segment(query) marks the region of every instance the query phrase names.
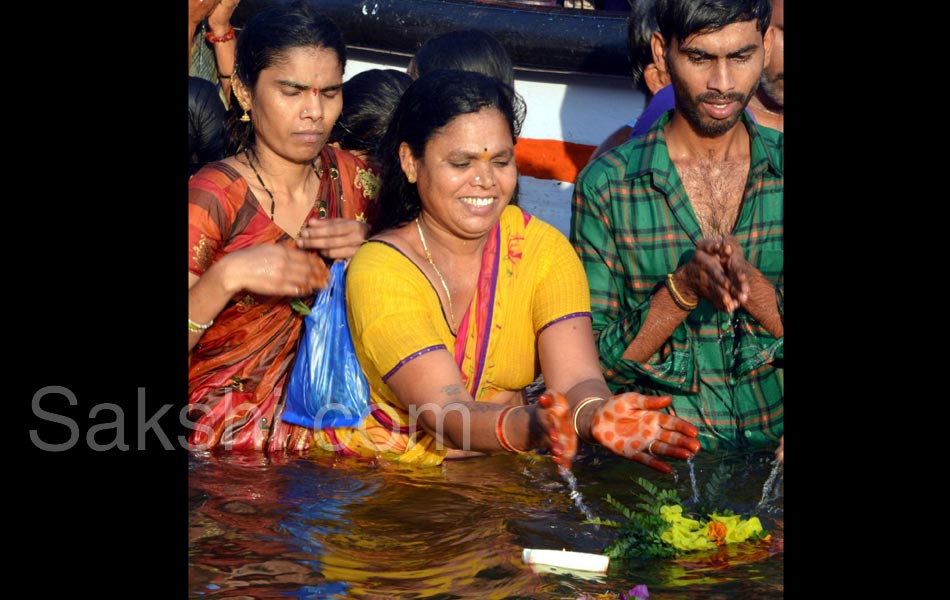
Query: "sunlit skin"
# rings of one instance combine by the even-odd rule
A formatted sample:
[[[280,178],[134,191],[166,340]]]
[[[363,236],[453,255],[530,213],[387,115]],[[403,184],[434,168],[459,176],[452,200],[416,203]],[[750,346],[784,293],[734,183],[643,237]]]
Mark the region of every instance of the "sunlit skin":
[[[538,405],[545,410],[539,412],[539,418],[548,437],[553,461],[563,468],[570,469],[578,448],[578,439],[573,429],[570,406],[565,396],[558,392],[547,390],[538,397]]]
[[[765,63],[770,59],[775,31],[770,28],[763,34],[757,31],[755,20],[729,24],[718,30],[694,34],[681,42],[674,38],[668,49],[660,33],[655,33],[651,41],[654,59],[660,69],[670,72],[676,98],[676,109],[666,128],[667,143],[671,157],[685,181],[691,164],[708,160],[722,161],[748,154],[748,133],[739,123],[742,111],[757,88]],[[740,247],[730,239],[704,239],[697,244],[697,252],[687,268],[677,271],[676,287],[684,289],[689,301],[694,301],[697,294],[709,299],[717,309],[732,312],[750,299],[750,277],[744,271]],[[690,268],[694,273],[685,279]]]
[[[696,427],[677,417],[659,411],[669,406],[672,400],[670,396],[647,396],[633,392],[616,395],[596,405],[590,427],[591,434],[600,444],[617,454],[644,464],[656,470],[667,473],[673,471],[673,467],[656,456],[661,455],[687,460],[700,450],[701,444],[697,439],[698,431]]]
[[[439,279],[425,257],[415,222],[379,235],[379,239],[391,241],[411,252],[442,298],[443,307],[454,306],[459,318],[472,299],[487,236],[513,195],[517,182],[513,135],[507,119],[496,109],[484,108],[475,113],[459,115],[428,139],[421,157],[415,157],[407,144],[401,144],[399,153],[402,168],[408,180],[416,182],[423,209],[418,217],[429,249],[452,294],[451,304],[441,290]],[[459,458],[497,450],[496,429],[501,408],[518,396],[518,392],[505,391],[484,402],[475,402],[466,391],[457,365],[449,352],[430,352],[411,361],[400,369],[386,382],[405,405],[419,409],[418,424],[448,447],[447,458]],[[504,437],[513,448],[548,447],[556,464],[569,468],[578,446],[570,419],[570,408],[563,394],[545,393],[536,404],[514,409],[506,422]],[[550,384],[583,390],[588,385],[593,393],[606,392],[591,336],[580,343],[569,320],[548,327],[539,343],[542,365],[547,364],[550,345],[562,346],[561,337],[574,340],[573,347],[558,354],[564,365],[551,361]],[[469,426],[460,418],[461,414],[471,415]],[[534,432],[529,423],[538,423]]]
[[[342,86],[343,70],[335,50],[321,47],[297,47],[287,51],[284,58],[261,72],[253,93],[236,79],[236,92],[242,107],[247,107],[253,118],[256,138],[255,152],[265,171],[272,171],[265,179],[301,178],[311,187],[320,183],[308,173],[312,163],[324,146],[342,110],[343,102]],[[305,224],[301,221],[309,214],[316,192],[315,187],[302,189],[294,196],[297,201],[279,211],[275,221],[297,238],[297,246],[302,249],[317,250],[325,259],[351,258],[368,233],[368,224],[346,219],[311,219]],[[253,186],[256,178],[252,172],[245,175]],[[267,199],[263,190],[255,190],[257,197]],[[271,188],[277,197],[280,204],[279,190]]]
[[[299,47],[288,50],[285,60],[261,71],[253,93],[243,85],[238,85],[238,97],[253,115],[256,141],[255,149],[264,164],[277,163],[276,158],[299,165],[309,165],[323,147],[343,107],[342,83],[343,71],[336,52],[327,48]]]
[[[410,178],[415,178],[424,209],[419,218],[427,235],[437,244],[449,244],[458,245],[459,241],[476,240],[480,242],[478,250],[479,256],[487,234],[511,199],[517,183],[517,169],[514,157],[514,142],[506,119],[498,110],[485,108],[477,112],[458,116],[426,143],[424,157],[414,158],[407,144],[399,148],[403,169]]]
[[[235,92],[241,107],[251,113],[256,137],[254,148],[255,165],[275,200],[274,222],[293,236],[299,232],[300,238],[295,243],[258,245],[229,253],[214,263],[202,277],[189,272],[189,314],[206,322],[217,315],[238,291],[277,296],[306,297],[326,285],[328,270],[321,259],[305,249],[317,250],[325,256],[332,253],[351,257],[366,234],[366,224],[346,219],[312,220],[305,225],[304,220],[312,209],[320,184],[312,166],[342,109],[342,68],[336,53],[330,49],[319,47],[298,47],[290,49],[271,66],[261,71],[255,88],[251,90],[238,79],[234,78]],[[242,174],[265,211],[269,212],[270,198],[260,186],[243,153],[224,160]],[[200,338],[200,334],[190,333],[189,350]]]
[[[757,89],[765,63],[770,59],[775,33],[772,28],[760,33],[755,20],[730,24],[718,30],[695,33],[682,40],[673,37],[668,47],[659,32],[650,39],[654,59],[659,69],[670,74],[675,95],[676,109],[664,129],[666,149],[688,194],[688,201],[704,234],[697,242],[692,258],[673,272],[673,287],[682,302],[694,306],[700,298],[708,300],[718,312],[731,313],[742,307],[777,340],[784,335],[784,327],[776,303],[773,285],[744,258],[744,249],[731,234],[747,183],[750,155],[750,133],[740,121],[743,111]],[[653,295],[650,311],[636,336],[623,354],[623,358],[637,362],[648,361],[689,314],[689,309],[676,304],[670,291],[662,289]],[[668,435],[652,446],[654,451],[672,438]]]
[[[548,446],[555,463],[568,468],[577,450],[575,423],[588,441],[610,439],[609,450],[663,472],[672,468],[656,455],[686,459],[699,449],[695,428],[678,418],[651,409],[665,407],[671,399],[624,395],[590,403],[575,415],[566,396],[571,396],[575,407],[586,397],[611,397],[602,377],[589,321],[565,320],[545,328],[538,341],[539,358],[548,388],[536,404],[514,409],[509,415],[506,433],[509,443],[516,448]],[[496,109],[486,108],[474,113],[459,116],[428,140],[422,157],[414,157],[407,144],[400,147],[401,166],[408,180],[415,181],[424,207],[419,217],[429,250],[449,286],[458,319],[473,297],[486,237],[514,192],[517,180],[513,141],[507,120]],[[500,392],[488,402],[474,402],[465,390],[458,369],[450,352],[430,352],[405,364],[387,382],[403,404],[413,407],[440,405],[441,409],[420,411],[417,423],[449,447],[448,459],[474,454],[461,448],[496,448],[495,429],[500,408],[489,404],[508,403],[511,393]],[[432,283],[446,310],[451,306],[422,250],[415,222],[379,236],[411,252]],[[463,405],[471,416],[471,428],[466,430],[452,407]],[[471,431],[471,446],[465,446],[464,432]],[[531,422],[537,422],[537,429],[531,433]]]
[[[771,27],[774,31],[774,39],[771,56],[765,66],[760,83],[760,88],[756,98],[769,110],[780,113],[784,113],[784,0],[773,0],[772,7]]]
[[[195,31],[199,23],[209,15],[217,6],[221,0],[211,0],[207,2],[200,0],[189,0],[189,49],[191,49],[191,45],[194,39]]]
[[[681,41],[674,38],[668,48],[659,32],[654,34],[652,44],[654,59],[659,69],[670,72],[677,109],[668,127],[672,130],[688,126],[695,136],[706,138],[718,137],[736,126],[746,105],[756,91],[765,62],[769,61],[774,33],[770,28],[764,36],[756,29],[756,21],[747,21],[728,25],[719,30],[695,34]]]

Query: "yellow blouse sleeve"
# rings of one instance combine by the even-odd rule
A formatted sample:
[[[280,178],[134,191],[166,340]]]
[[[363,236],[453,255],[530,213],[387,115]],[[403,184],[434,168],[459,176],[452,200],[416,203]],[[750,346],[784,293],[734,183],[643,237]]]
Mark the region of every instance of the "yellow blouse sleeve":
[[[409,358],[421,352],[439,347],[446,347],[445,340],[441,337],[437,319],[441,319],[441,310],[436,293],[418,267],[396,249],[382,242],[368,242],[361,247],[352,260],[347,273],[346,295],[349,323],[358,355],[365,370],[373,370],[383,380]]]
[[[590,295],[585,273],[579,258],[567,238],[553,226],[539,221],[537,225],[542,231],[526,236],[528,240],[536,238],[538,247],[533,249],[531,253],[540,258],[533,298],[532,315],[535,331],[538,333],[546,327],[562,319],[581,315],[590,316]]]

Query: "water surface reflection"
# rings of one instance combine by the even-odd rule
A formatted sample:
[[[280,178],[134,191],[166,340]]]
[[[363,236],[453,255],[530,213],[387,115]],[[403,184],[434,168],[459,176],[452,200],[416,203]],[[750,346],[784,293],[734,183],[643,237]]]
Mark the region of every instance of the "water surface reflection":
[[[741,514],[757,514],[775,539],[771,547],[730,547],[718,553],[688,556],[689,560],[612,561],[606,577],[587,579],[568,573],[536,573],[521,562],[523,547],[600,552],[611,542],[614,530],[587,525],[570,497],[567,485],[549,460],[509,455],[450,462],[432,469],[342,461],[330,457],[269,459],[258,455],[193,456],[189,459],[190,595],[194,598],[414,598],[547,599],[576,598],[579,593],[624,592],[636,584],[647,583],[654,598],[784,598],[782,477],[766,503],[755,513],[773,466],[771,453],[701,453],[696,457],[694,471],[699,487],[724,463],[731,471],[725,506]],[[653,472],[639,465],[587,447],[574,470],[581,494],[596,516],[618,518],[603,497],[608,493],[633,507],[636,477],[644,476],[662,487],[675,486],[684,501],[693,497],[688,464],[676,461],[676,477]]]

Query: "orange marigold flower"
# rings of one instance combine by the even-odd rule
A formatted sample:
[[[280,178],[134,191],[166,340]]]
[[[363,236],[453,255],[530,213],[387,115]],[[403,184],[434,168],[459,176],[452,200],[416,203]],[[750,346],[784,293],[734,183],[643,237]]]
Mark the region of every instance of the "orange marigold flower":
[[[727,534],[727,529],[724,523],[716,521],[709,522],[707,531],[710,539],[715,542],[717,546],[721,546],[725,544],[725,538]]]

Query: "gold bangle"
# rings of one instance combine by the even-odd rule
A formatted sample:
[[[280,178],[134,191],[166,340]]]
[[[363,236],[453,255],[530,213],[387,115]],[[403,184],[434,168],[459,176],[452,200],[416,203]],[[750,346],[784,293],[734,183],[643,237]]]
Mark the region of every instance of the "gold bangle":
[[[188,318],[188,328],[189,332],[196,333],[200,333],[208,329],[214,322],[214,319],[205,324],[198,323]]]
[[[496,421],[496,425],[495,430],[496,438],[500,445],[505,451],[515,453],[525,453],[525,450],[520,450],[514,447],[507,438],[505,431],[504,432],[507,419],[510,413],[515,407],[510,405],[503,408]]]
[[[587,441],[579,432],[577,424],[577,418],[582,408],[593,401],[604,400],[604,398],[598,397],[587,397],[580,402],[573,410],[572,422],[574,431],[578,438]]]
[[[691,303],[686,301],[679,293],[675,286],[673,273],[668,273],[666,277],[666,285],[675,304],[683,310],[688,311],[695,309],[698,305],[698,301]]]

